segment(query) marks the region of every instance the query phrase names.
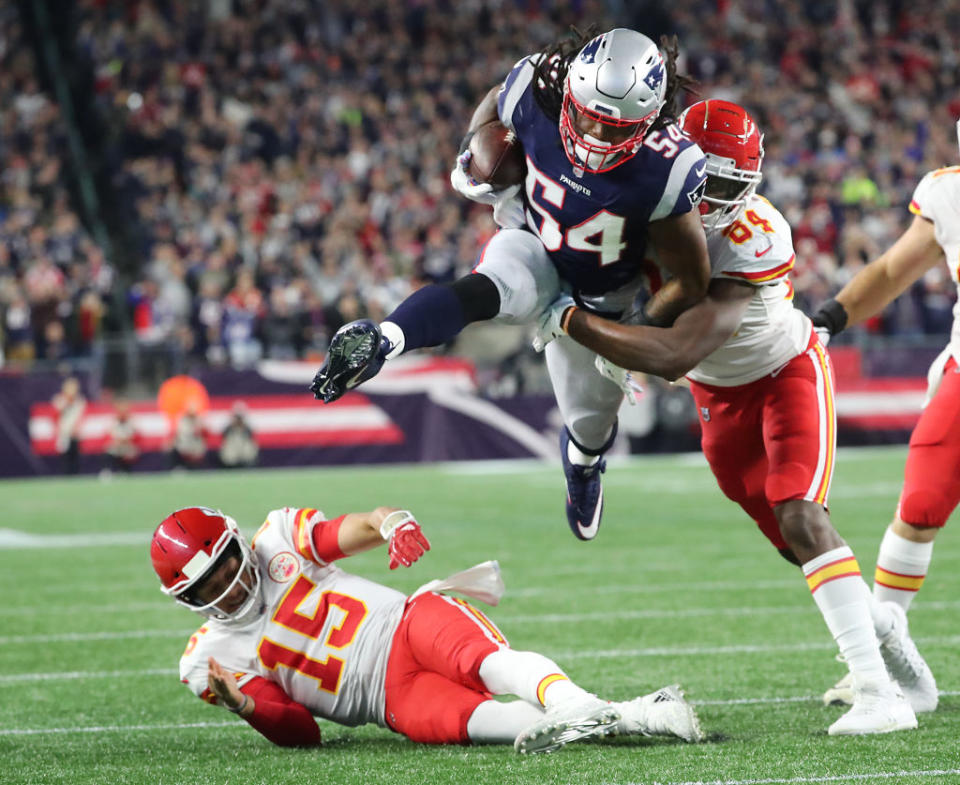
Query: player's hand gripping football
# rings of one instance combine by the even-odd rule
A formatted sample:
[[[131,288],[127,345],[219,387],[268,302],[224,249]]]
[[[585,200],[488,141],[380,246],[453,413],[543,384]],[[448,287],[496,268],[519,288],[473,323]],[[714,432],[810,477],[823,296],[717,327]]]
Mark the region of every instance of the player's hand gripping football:
[[[218,702],[229,709],[234,710],[242,706],[244,702],[244,694],[240,691],[233,673],[224,668],[215,658],[211,657],[208,660],[208,687],[217,698]]]
[[[548,343],[566,334],[564,323],[569,311],[576,308],[576,304],[573,298],[566,294],[562,294],[551,303],[540,316],[532,342],[533,349],[538,352],[542,352]]]
[[[388,543],[389,569],[395,569],[399,566],[409,567],[430,549],[430,544],[410,512],[405,510],[396,510],[385,517],[380,526],[380,533]]]
[[[450,179],[452,188],[467,198],[482,204],[493,205],[502,200],[509,199],[517,194],[520,188],[519,184],[496,190],[490,183],[481,183],[474,179],[468,172],[468,167],[473,153],[468,149],[460,153],[451,172]]]

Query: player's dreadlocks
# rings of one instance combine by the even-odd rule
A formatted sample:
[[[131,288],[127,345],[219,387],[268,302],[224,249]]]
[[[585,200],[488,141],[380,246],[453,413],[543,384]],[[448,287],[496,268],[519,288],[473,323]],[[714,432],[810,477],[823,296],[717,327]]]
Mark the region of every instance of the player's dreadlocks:
[[[543,49],[534,71],[535,83],[539,89],[535,91],[535,97],[539,105],[548,116],[558,121],[562,110],[563,91],[568,67],[574,56],[591,40],[598,35],[597,24],[592,24],[583,31],[571,26],[571,34]],[[686,75],[677,73],[676,62],[679,52],[678,37],[660,36],[660,47],[663,54],[667,81],[664,106],[650,129],[658,130],[675,121],[679,113],[678,100],[681,91],[694,92],[696,80]]]

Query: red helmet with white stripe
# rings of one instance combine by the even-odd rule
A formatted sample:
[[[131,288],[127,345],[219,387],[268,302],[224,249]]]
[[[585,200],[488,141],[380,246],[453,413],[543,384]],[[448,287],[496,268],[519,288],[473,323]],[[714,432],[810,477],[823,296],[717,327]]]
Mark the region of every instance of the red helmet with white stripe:
[[[190,507],[175,511],[161,522],[154,533],[151,544],[151,557],[154,569],[161,581],[161,590],[180,604],[209,618],[235,623],[245,623],[262,612],[263,606],[260,590],[260,577],[252,551],[244,540],[234,520],[220,511],[205,507]],[[218,595],[206,601],[199,599],[198,590],[209,577],[232,558],[237,562],[235,572]]]
[[[743,107],[725,100],[713,99],[697,103],[685,110],[678,120],[683,132],[701,147],[706,157],[707,182],[700,208],[705,228],[710,229],[725,227],[736,219],[762,179],[761,170],[763,155],[763,135],[752,118]]]

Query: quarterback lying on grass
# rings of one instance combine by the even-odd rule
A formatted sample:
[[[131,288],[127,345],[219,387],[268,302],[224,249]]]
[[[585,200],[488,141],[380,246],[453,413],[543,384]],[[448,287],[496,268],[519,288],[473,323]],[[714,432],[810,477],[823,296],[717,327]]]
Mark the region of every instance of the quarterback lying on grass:
[[[575,740],[610,734],[675,736],[691,742],[702,740],[697,716],[675,685],[626,702],[607,702],[575,685],[555,663],[539,653],[513,650],[501,632],[483,613],[465,601],[441,592],[452,590],[496,604],[504,590],[496,563],[488,562],[441,581],[432,582],[410,596],[340,570],[334,561],[387,543],[391,568],[412,565],[430,546],[410,512],[384,507],[327,520],[319,510],[286,508],[272,511],[248,547],[232,518],[208,507],[179,509],[163,520],[154,533],[150,553],[164,592],[208,620],[190,640],[180,664],[180,678],[196,696],[234,712],[276,745],[311,746],[321,743],[315,716],[350,726],[373,722],[424,744],[509,743],[520,753],[548,752]],[[493,695],[516,695],[520,700],[500,702]]]

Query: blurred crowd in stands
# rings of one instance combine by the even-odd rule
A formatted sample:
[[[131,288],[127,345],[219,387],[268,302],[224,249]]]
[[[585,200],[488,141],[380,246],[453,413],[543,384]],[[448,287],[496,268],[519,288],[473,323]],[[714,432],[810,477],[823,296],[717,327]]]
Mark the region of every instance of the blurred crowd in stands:
[[[37,81],[36,66],[13,3],[0,10],[0,325],[5,364],[22,366],[94,355],[105,323],[130,326],[143,349],[243,367],[260,358],[319,357],[340,324],[365,315],[379,320],[421,282],[449,280],[471,268],[479,248],[495,229],[489,209],[460,199],[450,189],[447,176],[474,105],[516,60],[563,35],[569,23],[630,26],[654,36],[675,31],[681,40],[682,68],[700,81],[700,96],[730,98],[750,108],[767,134],[763,192],[782,210],[793,228],[797,262],[793,279],[801,306],[813,308],[892,242],[906,225],[911,191],[925,171],[958,161],[954,123],[960,112],[960,11],[936,0],[841,0],[835,3],[785,0],[676,0],[669,4],[615,0],[365,0],[78,0],[78,52],[95,72],[96,103],[73,112],[99,112],[116,138],[114,186],[137,242],[138,265],[121,276],[80,221],[62,182],[68,144],[61,108]],[[946,332],[954,292],[945,270],[934,270],[899,304],[867,329],[900,335]]]

